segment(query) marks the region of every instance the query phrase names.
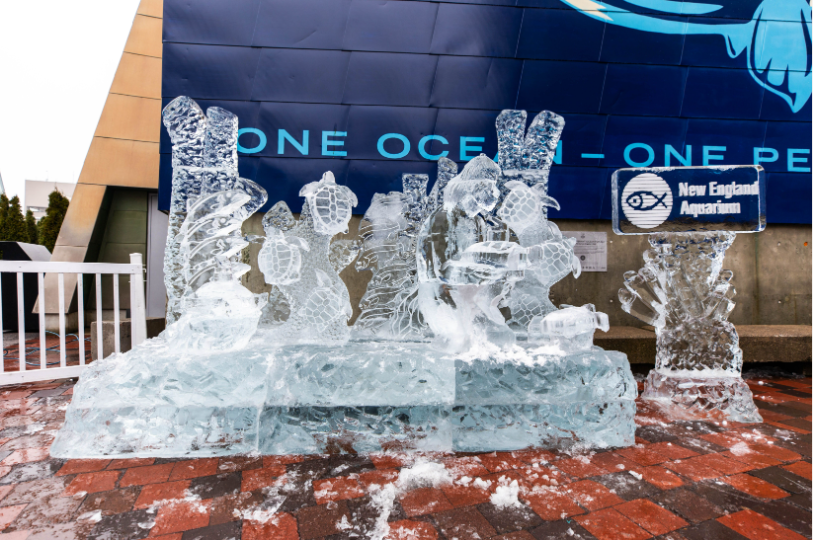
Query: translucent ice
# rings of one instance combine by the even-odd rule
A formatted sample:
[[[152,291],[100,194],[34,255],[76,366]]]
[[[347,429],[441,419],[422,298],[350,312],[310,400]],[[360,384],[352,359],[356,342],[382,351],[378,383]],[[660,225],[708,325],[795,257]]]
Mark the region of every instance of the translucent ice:
[[[346,231],[357,199],[350,189],[336,184],[332,173],[327,171],[319,181],[306,184],[299,193],[305,199],[299,221],[295,219],[285,203],[280,201],[266,215],[262,222],[267,236],[258,257],[258,263],[267,283],[274,285],[284,299],[288,313],[284,319],[273,312],[267,312],[264,327],[272,332],[271,338],[286,343],[342,343],[348,340],[350,331],[347,322],[352,313],[348,291],[337,273],[351,263],[357,254],[357,243],[350,241],[330,242],[335,234]]]
[[[216,106],[208,109],[205,117],[194,100],[182,96],[171,102],[164,110],[164,120],[173,142],[173,185],[171,214],[165,261],[165,279],[168,285],[168,322],[167,335],[177,346],[194,350],[229,350],[245,346],[254,333],[266,299],[252,294],[236,281],[251,267],[238,261],[240,252],[248,243],[241,234],[242,222],[266,202],[267,194],[258,184],[238,177],[236,155],[237,116]]]
[[[580,262],[573,252],[575,240],[564,237],[556,225],[547,220],[547,207],[559,209],[558,202],[547,195],[549,172],[564,125],[563,118],[549,111],[543,111],[534,118],[526,134],[525,129],[526,115],[524,111],[505,110],[497,117],[497,127],[500,164],[503,170],[501,189],[504,198],[496,214],[516,233],[521,245],[527,248],[538,245],[545,253],[527,271],[524,279],[516,283],[508,295],[506,302],[511,314],[508,325],[520,335],[524,335],[534,317],[543,316],[556,310],[549,298],[550,287],[571,272],[578,278],[581,270]]]
[[[454,451],[514,450],[530,446],[625,446],[633,443],[636,387],[625,356],[593,346],[593,331],[607,328],[607,318],[590,307],[555,309],[548,299],[548,286],[572,271],[578,275],[572,245],[546,217],[546,208],[558,206],[546,193],[547,177],[563,122],[551,112],[541,113],[525,134],[525,112],[508,110],[499,117],[501,166],[482,154],[460,170],[448,159],[439,160],[437,178],[428,194],[426,175],[404,174],[402,191],[375,195],[360,227],[362,243],[333,239],[347,228],[357,198],[347,187],[337,185],[331,173],[302,187],[303,209],[297,220],[283,201],[274,205],[263,218],[264,236],[241,236],[241,223],[267,200],[261,187],[236,175],[236,117],[221,109],[210,109],[205,116],[193,101],[179,97],[164,114],[174,144],[172,228],[167,257],[174,318],[164,334],[126,352],[92,363],[83,374],[51,452],[60,458],[213,456],[252,452],[273,453],[358,452],[388,449]],[[373,271],[353,337],[347,324],[352,311],[348,292],[338,273],[359,255],[356,267]],[[248,242],[262,242],[257,263],[272,291],[267,297],[251,294],[237,280],[246,269],[239,256]],[[513,500],[509,484],[498,499]],[[715,293],[727,295],[721,284]]]
[[[592,303],[579,308],[575,307],[567,307],[544,316],[536,316],[529,325],[528,332],[529,341],[555,346],[565,353],[590,350],[593,346],[593,337],[595,329],[600,329],[605,332],[609,330],[609,319],[605,313],[596,312]]]
[[[489,241],[488,228],[481,214],[490,212],[498,202],[499,192],[497,184],[501,169],[490,159],[482,153],[466,165],[461,173],[450,181],[443,191],[443,205],[430,214],[420,231],[417,241],[417,254],[419,291],[418,296],[420,309],[435,337],[436,346],[449,351],[463,351],[482,341],[505,346],[514,343],[514,334],[507,326],[498,306],[511,282],[522,277],[518,272],[521,246],[507,242],[485,242]]]
[[[721,268],[725,251],[735,240],[735,232],[711,233],[658,233],[650,235],[651,248],[644,253],[645,266],[639,270],[625,273],[625,285],[618,293],[622,310],[655,327],[657,338],[656,368],[648,376],[643,397],[677,403],[689,410],[719,414],[728,419],[743,422],[761,422],[748,387],[741,379],[742,355],[735,328],[727,319],[734,307],[735,290],[731,283],[733,272]]]
[[[194,100],[183,96],[170,102],[161,114],[173,145],[172,163],[173,171],[169,226],[164,261],[164,273],[167,292],[167,324],[175,322],[182,315],[181,298],[206,282],[213,275],[214,256],[229,252],[226,256],[236,265],[235,272],[248,271],[244,266],[239,266],[237,254],[246,244],[241,240],[240,224],[265,203],[268,194],[254,182],[239,178],[237,171],[237,140],[238,122],[235,114],[217,107],[210,107],[205,114]],[[189,211],[195,211],[194,226],[190,222],[182,232]],[[224,204],[223,197],[232,197],[232,201]],[[195,284],[191,285],[189,279],[195,279]]]
[[[359,336],[374,336],[385,339],[424,339],[430,331],[419,307],[416,250],[417,236],[428,216],[443,205],[443,189],[457,173],[457,164],[445,158],[441,158],[438,163],[437,178],[430,193],[426,194],[428,179],[425,175],[403,174],[403,192],[391,192],[387,194],[375,194],[372,201],[359,226],[359,234],[363,241],[356,267],[358,271],[371,270],[373,274],[359,305],[361,313],[353,327]]]

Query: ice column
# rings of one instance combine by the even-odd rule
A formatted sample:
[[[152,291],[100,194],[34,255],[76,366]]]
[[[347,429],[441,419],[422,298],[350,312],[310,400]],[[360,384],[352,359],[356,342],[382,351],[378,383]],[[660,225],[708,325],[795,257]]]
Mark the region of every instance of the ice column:
[[[199,106],[188,97],[180,97],[170,103],[163,112],[165,124],[173,140],[173,183],[170,225],[165,256],[165,278],[170,292],[168,310],[168,335],[180,345],[194,349],[223,350],[244,346],[255,330],[265,298],[254,296],[236,280],[251,267],[239,262],[239,254],[248,243],[241,234],[241,224],[267,201],[267,193],[257,183],[238,177],[236,145],[239,119],[233,113],[217,107],[210,107],[204,116]]]
[[[573,252],[575,240],[564,237],[556,225],[547,219],[547,207],[559,208],[558,203],[547,194],[549,172],[554,159],[558,142],[564,127],[564,119],[551,111],[542,111],[534,119],[525,133],[526,111],[505,110],[497,118],[499,161],[503,173],[500,180],[500,189],[504,199],[496,214],[516,233],[522,246],[528,248],[535,246],[542,252],[536,263],[529,266],[523,280],[517,282],[509,294],[506,302],[511,314],[508,325],[520,335],[526,335],[528,326],[535,317],[544,316],[556,310],[549,298],[550,287],[571,272],[578,278],[581,270],[580,262]]]

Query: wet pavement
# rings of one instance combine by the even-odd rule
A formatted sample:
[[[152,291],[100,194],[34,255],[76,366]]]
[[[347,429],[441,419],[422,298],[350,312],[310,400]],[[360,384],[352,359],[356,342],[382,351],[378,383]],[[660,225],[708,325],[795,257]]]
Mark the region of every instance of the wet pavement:
[[[142,539],[185,540],[265,540],[383,538],[395,540],[424,539],[495,539],[504,540],[591,539],[750,540],[811,538],[811,379],[765,376],[748,380],[766,423],[753,425],[670,421],[657,408],[638,400],[636,446],[612,451],[554,452],[536,449],[485,454],[395,454],[284,456],[239,456],[204,459],[57,460],[49,457],[48,449],[63,420],[75,380],[50,381],[0,388],[0,540]]]

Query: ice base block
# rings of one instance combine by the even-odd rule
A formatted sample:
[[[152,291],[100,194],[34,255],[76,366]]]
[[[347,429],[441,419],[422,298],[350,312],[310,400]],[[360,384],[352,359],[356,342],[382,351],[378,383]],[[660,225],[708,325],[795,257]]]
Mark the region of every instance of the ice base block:
[[[385,450],[470,451],[514,450],[531,446],[561,448],[576,444],[587,447],[619,447],[634,444],[636,385],[624,354],[594,347],[578,354],[558,355],[543,347],[517,346],[508,351],[493,350],[456,357],[435,351],[425,342],[352,341],[341,347],[314,345],[269,346],[260,333],[243,351],[197,356],[175,349],[160,336],[126,353],[90,364],[77,384],[62,427],[51,449],[52,456],[64,458],[214,456],[255,452],[266,454],[364,452]]]
[[[739,374],[714,373],[714,376],[708,376],[702,369],[690,374],[682,373],[665,373],[653,368],[649,373],[645,381],[642,399],[653,400],[669,410],[674,417],[715,421],[731,421],[745,423],[761,423],[763,420],[753,400],[753,393]]]

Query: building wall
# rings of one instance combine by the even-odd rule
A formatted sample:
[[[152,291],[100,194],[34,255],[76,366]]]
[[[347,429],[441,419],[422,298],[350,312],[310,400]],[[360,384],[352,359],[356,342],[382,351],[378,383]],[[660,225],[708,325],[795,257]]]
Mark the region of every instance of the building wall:
[[[733,282],[738,293],[735,299],[737,304],[729,320],[735,324],[789,325],[811,325],[813,287],[811,277],[811,247],[813,243],[810,225],[769,225],[764,232],[755,234],[740,234],[726,254],[724,266],[734,272]],[[598,220],[555,220],[562,231],[606,231],[608,239],[608,272],[583,272],[577,280],[570,274],[552,288],[552,301],[557,305],[563,304],[580,305],[591,303],[609,316],[611,325],[641,327],[645,324],[622,311],[616,293],[623,283],[623,273],[643,267],[642,254],[649,247],[646,236],[618,236],[613,233],[610,222]],[[357,272],[352,264],[339,274],[347,285],[354,311],[353,322],[359,313],[358,304],[372,275],[369,271]],[[244,278],[244,284],[254,293],[270,291],[271,287],[266,285],[255,261],[261,245],[253,243],[249,248],[251,270]],[[245,234],[264,234],[261,224],[263,214],[259,213],[252,216],[244,223],[243,230]],[[336,238],[356,238],[361,216],[355,215],[349,225],[350,233]]]
[[[129,262],[129,253],[138,252],[145,254],[147,233],[146,204],[147,189],[157,190],[159,173],[159,146],[161,123],[161,89],[163,0],[141,0],[117,70],[52,255],[51,261],[90,262]],[[54,321],[58,312],[57,276],[45,275],[47,321]],[[76,309],[76,276],[65,276],[65,294],[68,313]],[[121,280],[122,304],[129,303],[127,283]],[[141,189],[128,191],[114,191],[112,186]]]
[[[147,255],[148,191],[122,188],[111,188],[110,203],[101,240],[97,262],[130,264],[130,253],[140,253],[146,263]],[[102,277],[102,307],[106,310],[113,309],[113,276],[107,275]],[[121,276],[119,280],[120,300],[120,309],[130,309],[129,291],[129,276]],[[95,297],[93,297],[89,305],[95,305]]]

